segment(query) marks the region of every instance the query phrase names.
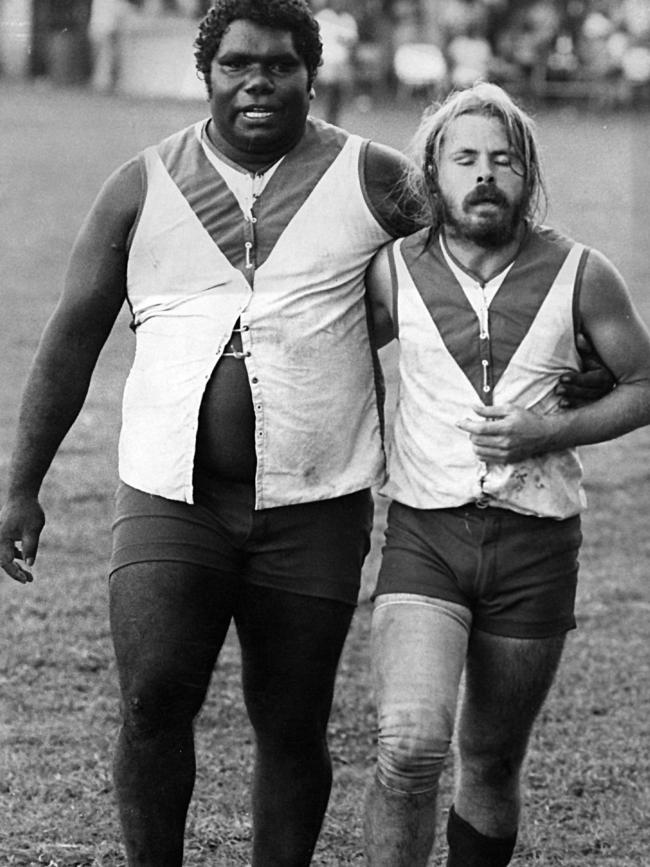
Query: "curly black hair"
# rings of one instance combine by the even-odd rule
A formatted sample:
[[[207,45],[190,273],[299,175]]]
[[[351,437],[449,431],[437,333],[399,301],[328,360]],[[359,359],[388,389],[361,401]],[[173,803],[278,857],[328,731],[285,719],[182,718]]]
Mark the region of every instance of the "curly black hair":
[[[197,72],[206,84],[209,96],[211,96],[210,71],[212,62],[225,32],[234,20],[245,19],[264,26],[288,30],[293,34],[294,48],[306,64],[309,88],[313,84],[317,70],[322,61],[322,45],[319,33],[319,27],[306,0],[217,0],[200,23],[198,34],[194,43]]]

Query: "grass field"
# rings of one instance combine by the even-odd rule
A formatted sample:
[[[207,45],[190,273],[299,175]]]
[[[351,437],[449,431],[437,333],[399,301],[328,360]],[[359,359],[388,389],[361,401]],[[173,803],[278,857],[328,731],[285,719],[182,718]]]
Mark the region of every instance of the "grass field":
[[[117,724],[117,690],[107,625],[105,566],[107,562],[121,387],[134,346],[124,315],[102,355],[86,405],[50,471],[41,497],[48,517],[33,585],[25,587],[0,579],[0,865],[67,867],[118,867],[124,865],[112,796],[110,760]],[[650,431],[644,430],[609,444],[584,450],[589,499],[578,606],[579,629],[571,634],[558,681],[536,727],[526,774],[525,812],[514,867],[646,867],[650,862],[650,615],[648,575],[650,491]],[[71,241],[102,180],[112,169],[144,145],[203,115],[204,105],[101,99],[82,92],[13,86],[4,81],[0,90],[0,289],[2,320],[0,367],[0,492],[2,496],[21,386],[39,334],[57,296]],[[550,222],[609,254],[628,280],[644,316],[650,322],[648,239],[650,208],[647,144],[648,115],[589,116],[569,108],[538,113],[551,197]],[[197,727],[199,773],[187,834],[187,866],[227,867],[246,864],[250,833],[247,786],[251,760],[251,737],[240,700],[237,647],[229,640]],[[370,606],[361,602],[342,662],[330,734],[336,782],[315,865],[362,864],[360,806],[373,761],[373,709],[368,677],[367,632]],[[350,110],[344,119],[350,129],[401,147],[416,123],[417,106],[359,114]],[[374,546],[365,571],[364,599],[376,571],[385,504],[379,501]],[[443,779],[442,824],[451,780],[451,767]],[[391,352],[385,358],[389,380],[395,380]],[[431,861],[443,865],[442,850]]]

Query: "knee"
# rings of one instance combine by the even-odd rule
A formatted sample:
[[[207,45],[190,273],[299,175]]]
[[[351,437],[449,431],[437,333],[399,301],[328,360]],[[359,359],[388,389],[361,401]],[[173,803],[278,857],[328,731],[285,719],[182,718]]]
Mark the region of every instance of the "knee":
[[[263,717],[258,716],[253,723],[257,748],[260,753],[267,756],[272,755],[285,759],[295,758],[300,760],[315,759],[322,760],[328,755],[327,736],[327,728],[318,719],[308,718],[295,719],[291,721],[270,713]]]
[[[202,696],[189,696],[186,689],[176,689],[173,684],[154,679],[141,678],[122,691],[121,709],[123,730],[130,738],[136,740],[148,740],[173,732],[177,732],[190,727],[202,704]]]
[[[280,695],[275,691],[273,696],[247,689],[245,695],[246,710],[255,735],[258,749],[276,751],[284,755],[319,753],[327,749],[327,730],[330,706],[329,701],[322,701],[319,696],[302,693],[299,699],[288,694]]]
[[[461,738],[458,745],[461,770],[462,774],[471,777],[474,785],[497,790],[507,789],[518,780],[524,756],[522,751],[507,743],[486,743],[474,742],[468,738]]]
[[[380,783],[394,791],[406,794],[420,794],[435,790],[449,750],[451,738],[451,727],[446,724],[441,725],[435,715],[428,714],[400,713],[391,721],[383,720],[380,726],[378,737],[377,777]]]

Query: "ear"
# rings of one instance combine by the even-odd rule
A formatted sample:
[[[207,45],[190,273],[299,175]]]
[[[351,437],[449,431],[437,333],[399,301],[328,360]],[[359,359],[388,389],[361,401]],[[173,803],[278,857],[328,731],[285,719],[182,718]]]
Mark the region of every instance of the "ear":
[[[315,98],[316,94],[314,87],[311,87],[309,91],[309,99],[312,100]]]
[[[426,163],[423,174],[425,178],[426,183],[430,186],[437,186],[437,168],[434,162],[432,161]]]

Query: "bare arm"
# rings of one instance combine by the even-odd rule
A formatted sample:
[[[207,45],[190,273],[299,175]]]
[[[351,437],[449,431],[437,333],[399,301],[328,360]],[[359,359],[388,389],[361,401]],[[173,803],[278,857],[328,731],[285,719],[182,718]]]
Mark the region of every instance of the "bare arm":
[[[421,228],[428,222],[428,206],[424,197],[407,183],[407,177],[413,168],[411,162],[400,152],[385,145],[369,141],[365,157],[364,172],[364,180],[368,204],[380,223],[392,237],[400,237],[409,235]]]
[[[583,327],[601,360],[615,376],[617,387],[599,400],[582,407],[544,416],[511,405],[476,408],[481,420],[463,420],[458,426],[469,433],[477,455],[483,460],[501,463],[518,461],[535,454],[604,441],[621,435],[650,422],[650,335],[634,306],[621,275],[603,255],[592,251],[586,264],[580,302],[580,310]]]
[[[370,263],[365,278],[367,298],[369,303],[373,325],[373,334],[377,347],[380,348],[388,343],[396,336],[392,319],[394,289],[389,256],[389,246],[387,245],[378,252]]]
[[[126,290],[126,243],[139,204],[141,185],[138,164],[133,161],[120,169],[106,182],[82,227],[73,247],[62,294],[42,336],[28,376],[22,399],[15,444],[10,467],[7,501],[0,515],[0,566],[13,577],[22,582],[32,579],[13,559],[18,556],[31,566],[36,555],[44,517],[37,497],[44,477],[61,443],[82,408],[97,360],[125,298]]]

